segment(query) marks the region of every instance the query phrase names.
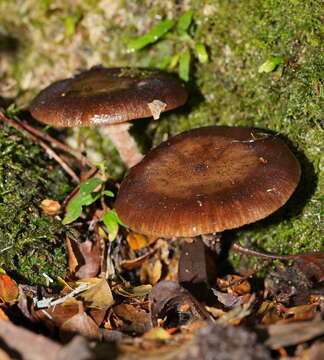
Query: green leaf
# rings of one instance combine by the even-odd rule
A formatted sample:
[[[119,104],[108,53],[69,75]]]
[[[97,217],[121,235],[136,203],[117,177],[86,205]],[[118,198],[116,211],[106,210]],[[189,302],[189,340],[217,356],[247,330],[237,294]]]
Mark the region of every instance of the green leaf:
[[[264,73],[268,73],[274,71],[277,67],[278,65],[282,64],[284,60],[283,57],[275,57],[271,59],[270,59],[265,62],[258,68],[258,72],[261,73],[266,72]]]
[[[106,191],[103,191],[103,194],[110,197],[114,197],[115,196],[113,192],[108,190],[104,190]]]
[[[179,62],[180,56],[180,54],[175,54],[177,55],[172,56],[169,67],[170,70],[172,70],[176,67]]]
[[[107,228],[109,233],[108,235],[109,241],[114,241],[118,233],[119,227],[119,225],[123,225],[122,221],[119,218],[117,214],[115,209],[112,209],[107,212],[102,216],[102,220]]]
[[[77,24],[78,24],[82,17],[81,13],[74,13],[76,14],[72,14],[64,19],[64,22],[65,32],[67,36],[71,36],[71,35],[75,34]]]
[[[153,26],[151,30],[147,33],[140,37],[136,39],[130,40],[127,47],[127,51],[131,52],[132,51],[139,50],[143,48],[149,44],[151,44],[155,42],[161,38],[164,35],[174,26],[175,22],[174,20],[165,20]]]
[[[189,80],[190,74],[191,55],[189,49],[186,50],[180,54],[179,67],[179,75],[182,80],[187,81]]]
[[[82,210],[83,206],[88,206],[95,202],[95,201],[101,197],[101,193],[92,193],[96,188],[104,182],[100,179],[96,178],[91,178],[86,181],[80,186],[79,194],[70,201],[66,209],[67,210],[67,214],[62,221],[63,225],[68,224],[76,220],[82,214]],[[110,191],[103,191],[108,196],[114,196],[114,194]]]
[[[200,63],[207,63],[209,59],[207,51],[205,45],[201,43],[197,43],[195,47],[195,54],[198,59]]]
[[[6,116],[10,118],[14,116],[18,113],[20,112],[23,107],[21,106],[19,106],[14,103],[10,104],[6,110]]]
[[[191,23],[192,23],[192,20],[194,12],[193,10],[188,10],[182,14],[178,20],[177,27],[179,34],[182,35],[186,33],[189,28]]]
[[[62,224],[65,225],[70,223],[74,221],[79,217],[81,216],[82,211],[82,207],[80,206],[75,206],[69,211],[62,221]]]
[[[89,194],[93,192],[101,183],[102,185],[102,180],[97,178],[90,178],[80,186],[80,194]]]
[[[171,58],[169,57],[167,57],[163,59],[159,62],[158,67],[161,70],[165,70],[168,66],[171,60]]]
[[[100,193],[96,194],[80,194],[73,199],[68,205],[67,208],[67,212],[69,212],[73,211],[74,208],[79,207],[91,205],[93,203],[100,197]]]

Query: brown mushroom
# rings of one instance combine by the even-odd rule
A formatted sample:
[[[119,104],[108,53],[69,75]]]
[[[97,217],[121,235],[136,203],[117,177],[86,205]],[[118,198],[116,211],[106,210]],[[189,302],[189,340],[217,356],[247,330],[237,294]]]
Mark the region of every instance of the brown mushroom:
[[[148,117],[158,118],[161,112],[173,109],[184,104],[187,98],[187,93],[183,84],[176,78],[169,74],[154,70],[146,70],[126,68],[111,68],[95,67],[72,78],[58,81],[44,89],[39,94],[32,102],[29,108],[32,114],[37,120],[54,126],[61,127],[105,126],[113,143],[119,152],[121,157],[128,166],[132,166],[143,158],[133,138],[128,134],[129,120]]]
[[[115,208],[121,220],[135,232],[160,237],[194,237],[204,234],[217,233],[251,223],[266,217],[284,205],[297,186],[300,176],[300,164],[284,143],[274,136],[249,128],[211,126],[188,131],[171,138],[153,149],[140,163],[133,167],[121,184],[115,204]]]
[[[136,167],[132,168],[127,177],[123,180],[116,200],[115,207],[121,219],[136,232],[161,237],[184,236],[189,237],[232,229],[264,218],[282,206],[295,190],[300,177],[300,166],[295,157],[279,139],[259,131],[246,128],[220,127],[215,126],[190,130],[167,140],[151,151]]]

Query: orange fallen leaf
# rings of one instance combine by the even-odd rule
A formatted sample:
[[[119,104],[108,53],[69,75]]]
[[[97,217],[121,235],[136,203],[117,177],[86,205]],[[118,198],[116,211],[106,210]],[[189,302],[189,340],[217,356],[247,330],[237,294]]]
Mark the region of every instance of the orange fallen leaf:
[[[180,329],[176,327],[172,328],[169,328],[165,330],[171,335],[178,331]]]
[[[52,215],[56,214],[60,211],[61,207],[61,205],[57,201],[49,199],[44,199],[41,203],[41,207],[44,212],[50,215]]]
[[[0,299],[5,303],[11,302],[17,300],[19,294],[19,290],[17,285],[15,281],[11,279],[11,277],[6,274],[0,274]]]
[[[143,235],[135,233],[132,232],[127,235],[127,241],[132,250],[138,250],[148,246],[149,242],[147,237]]]
[[[2,309],[0,307],[0,319],[8,321],[10,319],[8,317]]]

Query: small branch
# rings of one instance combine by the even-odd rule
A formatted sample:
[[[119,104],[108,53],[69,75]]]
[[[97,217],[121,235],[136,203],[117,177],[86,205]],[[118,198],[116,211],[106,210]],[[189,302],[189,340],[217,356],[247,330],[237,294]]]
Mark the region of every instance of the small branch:
[[[260,257],[261,258],[277,260],[291,260],[295,259],[297,255],[279,255],[262,253],[254,250],[251,250],[240,245],[239,243],[235,242],[232,246],[232,250],[236,252],[241,253],[247,255]]]
[[[87,159],[87,157],[83,156],[82,153],[64,144],[47,134],[29,125],[25,120],[21,121],[19,119],[15,119],[19,124],[35,135],[53,144],[60,149],[65,152],[72,155],[77,159],[83,164],[85,164],[91,168],[95,167],[90,160]]]
[[[81,183],[79,178],[76,174],[58,155],[44,142],[32,134],[27,130],[23,127],[17,123],[17,121],[10,119],[6,117],[5,116],[1,110],[0,111],[0,120],[19,131],[20,132],[34,142],[41,146],[51,158],[55,159],[69,176],[77,183]]]

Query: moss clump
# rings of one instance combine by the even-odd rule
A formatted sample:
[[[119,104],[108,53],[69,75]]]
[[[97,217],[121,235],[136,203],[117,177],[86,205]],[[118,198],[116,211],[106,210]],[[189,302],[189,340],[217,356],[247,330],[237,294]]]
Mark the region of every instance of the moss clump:
[[[66,260],[63,229],[61,222],[41,211],[40,206],[41,201],[48,197],[59,201],[71,190],[66,177],[62,172],[46,155],[44,151],[17,132],[6,127],[0,127],[0,267],[17,276],[23,281],[31,284],[38,283],[45,283],[44,273],[52,277],[59,275],[63,277],[66,266]]]

